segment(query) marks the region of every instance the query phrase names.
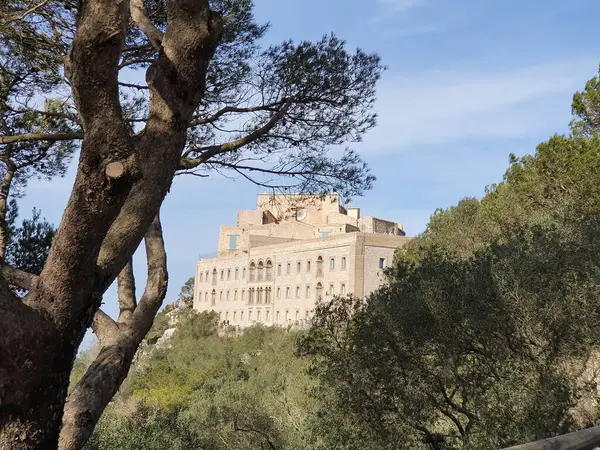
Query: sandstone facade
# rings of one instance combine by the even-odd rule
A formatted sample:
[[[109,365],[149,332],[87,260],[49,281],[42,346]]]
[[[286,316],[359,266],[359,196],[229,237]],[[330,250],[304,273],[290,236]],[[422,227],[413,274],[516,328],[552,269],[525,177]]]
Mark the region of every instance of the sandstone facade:
[[[215,311],[220,314],[221,320],[242,328],[258,322],[268,325],[293,325],[302,326],[307,323],[316,302],[334,295],[352,293],[362,298],[377,288],[383,283],[383,269],[391,263],[395,249],[407,242],[401,224],[371,217],[361,218],[359,208],[342,208],[337,194],[324,197],[310,196],[285,196],[260,194],[256,210],[238,212],[237,226],[221,226],[217,258],[198,260],[195,276],[194,308],[199,311]]]

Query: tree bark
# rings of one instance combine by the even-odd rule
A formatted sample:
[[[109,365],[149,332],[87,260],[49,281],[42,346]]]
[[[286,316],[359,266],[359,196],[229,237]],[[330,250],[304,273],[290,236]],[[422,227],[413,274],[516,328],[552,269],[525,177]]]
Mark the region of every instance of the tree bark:
[[[8,154],[5,162],[6,166],[6,171],[0,185],[0,265],[4,264],[6,249],[8,242],[8,229],[6,219],[8,201],[8,197],[15,173],[15,166]],[[10,149],[7,149],[7,153],[10,154]]]
[[[157,217],[148,230],[145,240],[148,265],[148,279],[144,293],[138,307],[134,307],[135,303],[131,289],[133,279],[129,263],[119,276],[120,281],[119,298],[120,303],[129,305],[132,310],[117,323],[100,311],[96,315],[93,328],[100,341],[100,352],[68,398],[65,408],[59,444],[59,450],[74,450],[82,448],[92,432],[103,411],[119,388],[128,373],[137,348],[151,327],[154,318],[166,295],[168,278],[166,264],[166,256],[160,223]],[[121,277],[127,279],[126,288],[122,284]]]
[[[13,144],[7,144],[2,157],[2,161],[5,165],[6,172],[5,172],[0,185],[0,265],[4,264],[6,249],[8,241],[8,229],[6,221],[8,198],[15,174],[16,167],[12,159]],[[5,119],[0,119],[0,127],[4,133],[9,133],[9,128],[6,123]]]
[[[207,68],[222,34],[222,21],[210,9],[208,0],[173,0],[168,3],[168,20],[159,55],[146,74],[150,94],[149,117],[144,131],[133,137],[119,105],[118,67],[130,14],[128,3],[109,0],[84,0],[80,5],[76,31],[66,68],[84,132],[75,184],[44,267],[32,290],[22,300],[15,297],[2,280],[0,286],[0,446],[3,450],[56,449],[70,375],[77,349],[99,308],[103,294],[128,262],[151,225],[170,186],[185,143],[188,124],[203,95]],[[135,349],[147,331],[161,302],[149,293],[134,310],[130,325],[120,329],[119,338],[104,340],[108,343],[70,401],[65,420],[65,442],[73,442],[76,449],[86,438],[74,437],[80,427],[88,435],[97,418],[126,375]],[[137,168],[114,180],[106,175],[107,164],[128,161],[133,158]],[[99,388],[91,421],[79,408],[95,390]],[[150,287],[160,285],[162,279],[156,270],[148,281]]]

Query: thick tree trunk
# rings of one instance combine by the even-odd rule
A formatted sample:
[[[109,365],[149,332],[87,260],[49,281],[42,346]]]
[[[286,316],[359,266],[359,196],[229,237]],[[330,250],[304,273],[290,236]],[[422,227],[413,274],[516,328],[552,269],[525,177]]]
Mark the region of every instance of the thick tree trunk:
[[[128,1],[85,0],[80,3],[76,33],[66,69],[85,133],[74,186],[44,268],[25,298],[17,299],[0,279],[0,450],[56,449],[71,369],[77,349],[99,308],[103,294],[128,262],[152,223],[170,186],[185,143],[187,126],[203,95],[207,67],[222,34],[222,22],[210,9],[208,0],[172,0],[168,2],[167,27],[157,59],[148,70],[147,79],[150,95],[149,120],[140,136],[132,137],[129,125],[123,118],[119,101],[118,66],[130,14]],[[152,302],[141,301],[132,315],[128,333],[135,335],[126,345],[110,343],[86,380],[90,392],[101,389],[100,376],[109,367],[126,368],[112,371],[110,389],[101,390],[94,415],[98,415],[127,372],[132,354],[145,333],[158,307]],[[107,165],[120,161],[127,167],[133,159],[136,167],[116,179],[106,174]],[[76,434],[77,427],[86,427],[80,414],[69,409],[64,428]],[[83,404],[84,396],[78,396],[81,400],[69,404]]]
[[[48,321],[38,313],[25,305],[13,296],[4,283],[1,287],[0,314],[3,323],[23,324],[6,332],[4,328],[0,334],[0,420],[0,448],[4,450],[39,449],[55,449],[58,436],[58,428],[50,426],[58,422],[62,414],[62,405],[68,383],[68,373],[72,365],[73,345],[64,341]]]

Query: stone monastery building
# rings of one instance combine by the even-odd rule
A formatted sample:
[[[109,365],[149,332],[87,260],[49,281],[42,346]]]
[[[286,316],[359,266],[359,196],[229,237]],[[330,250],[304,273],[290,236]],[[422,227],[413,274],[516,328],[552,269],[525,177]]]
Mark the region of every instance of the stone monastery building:
[[[361,217],[360,208],[343,208],[338,195],[318,196],[258,194],[257,209],[237,211],[237,226],[222,226],[220,230],[217,258],[198,260],[195,273],[194,308],[199,311],[217,311],[221,320],[242,328],[257,323],[268,325],[305,325],[317,301],[335,295],[353,294],[362,298],[376,289],[383,283],[383,270],[392,260],[395,249],[408,241],[400,224],[371,217]]]

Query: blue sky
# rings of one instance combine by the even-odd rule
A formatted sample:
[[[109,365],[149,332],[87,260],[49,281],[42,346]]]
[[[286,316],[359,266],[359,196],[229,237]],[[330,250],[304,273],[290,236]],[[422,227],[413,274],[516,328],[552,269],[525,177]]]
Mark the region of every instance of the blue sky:
[[[510,152],[520,155],[533,152],[536,145],[553,134],[567,132],[572,94],[596,73],[600,60],[597,19],[600,14],[600,2],[595,0],[375,0],[256,0],[256,15],[259,22],[270,22],[272,26],[264,45],[277,43],[285,39],[314,40],[331,31],[347,40],[349,46],[379,53],[388,67],[378,90],[379,125],[357,147],[378,179],[373,190],[353,202],[367,214],[402,222],[409,236],[421,233],[435,208],[450,206],[465,196],[482,196],[485,186],[501,180]],[[243,180],[233,181],[216,176],[202,179],[178,177],[163,207],[162,212],[170,274],[168,301],[175,299],[180,287],[193,273],[197,256],[214,252],[220,224],[236,224],[236,210],[254,208],[258,189]],[[72,169],[65,179],[52,182],[32,182],[20,210],[25,214],[35,205],[54,223],[58,223],[75,175]],[[116,295],[113,287],[105,298],[105,309],[113,315],[116,310]],[[136,259],[139,289],[143,288],[144,261],[141,253]]]

